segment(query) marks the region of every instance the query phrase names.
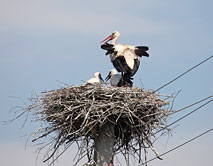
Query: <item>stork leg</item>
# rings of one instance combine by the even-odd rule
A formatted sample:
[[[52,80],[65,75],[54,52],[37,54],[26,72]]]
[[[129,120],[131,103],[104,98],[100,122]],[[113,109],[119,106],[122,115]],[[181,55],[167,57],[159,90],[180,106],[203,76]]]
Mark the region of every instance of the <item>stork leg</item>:
[[[132,87],[132,83],[133,84],[131,80],[132,79],[134,78],[130,78],[132,77],[127,73],[121,72],[121,80],[118,85],[120,88],[120,86],[124,86],[128,87],[128,86]]]
[[[133,83],[134,82],[130,81],[134,79],[130,76],[132,75],[128,73],[124,73],[124,77],[123,75],[124,79],[124,85],[128,87],[132,87],[133,85]]]
[[[124,74],[125,73],[121,72],[121,83],[122,81],[121,86],[123,86],[125,82],[124,81]]]

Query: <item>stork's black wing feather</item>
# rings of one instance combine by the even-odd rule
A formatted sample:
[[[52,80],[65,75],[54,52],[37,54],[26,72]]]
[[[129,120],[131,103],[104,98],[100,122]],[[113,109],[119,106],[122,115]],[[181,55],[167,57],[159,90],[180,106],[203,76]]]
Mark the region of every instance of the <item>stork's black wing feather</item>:
[[[136,46],[136,48],[146,51],[150,50],[149,49],[149,47],[147,46]]]
[[[105,50],[108,50],[113,48],[115,46],[112,44],[104,43],[106,44],[101,45],[101,48]]]
[[[102,49],[107,50],[106,55],[111,54],[115,52],[114,47],[114,46],[115,45],[106,43],[102,45],[101,46]]]
[[[124,56],[118,56],[118,58],[117,56],[113,62],[112,60],[113,65],[116,69],[119,73],[120,72],[129,73],[131,70],[127,64],[125,59]]]
[[[120,60],[119,61],[120,58],[119,57],[117,58],[116,59],[112,61],[113,66],[115,67],[118,72],[123,72],[123,70]],[[122,58],[121,60],[123,60]],[[125,59],[124,58],[124,60],[125,60]]]
[[[134,59],[134,64],[133,68],[130,73],[131,76],[135,75],[135,74],[137,71],[140,65],[140,61],[136,59]]]
[[[137,49],[134,50],[136,55],[140,56],[140,57],[144,56],[149,57],[149,54],[145,51],[148,51],[150,49],[146,46],[139,46],[135,47]]]
[[[139,67],[140,63],[140,61],[136,59],[134,61],[134,65],[133,69],[130,68],[127,63],[124,56],[118,56],[118,58],[117,56],[113,62],[112,60],[113,65],[116,69],[118,72],[123,72],[129,74],[131,76],[133,76],[137,71]]]

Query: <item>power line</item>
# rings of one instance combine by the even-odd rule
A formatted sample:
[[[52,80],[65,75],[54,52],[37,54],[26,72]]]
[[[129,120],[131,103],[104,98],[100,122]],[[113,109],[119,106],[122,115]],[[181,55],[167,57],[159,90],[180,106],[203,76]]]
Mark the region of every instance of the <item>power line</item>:
[[[213,97],[213,95],[211,95],[198,101],[189,105],[179,109],[175,111],[168,115],[171,115],[182,111],[193,106],[202,102],[208,99]]]
[[[198,110],[204,106],[208,104],[213,101],[213,99],[212,99],[208,101],[202,105],[190,112],[178,119],[167,126],[168,127],[172,125],[185,118]]]
[[[174,124],[185,118],[193,113],[197,111],[201,108],[213,101],[213,99],[212,99],[208,101],[197,108],[183,116],[173,122],[166,126],[167,127],[162,128],[154,133],[154,135],[165,129]]]
[[[149,160],[144,163],[143,164],[145,164],[154,160],[158,158],[159,157],[161,157],[179,148],[191,142],[196,139],[197,139],[202,136],[213,130],[213,128],[210,129],[195,137],[177,146],[169,150],[164,153],[163,153],[156,157]],[[143,165],[141,164],[139,165],[139,166]]]
[[[189,72],[202,64],[209,60],[213,57],[213,55],[209,57],[198,64],[189,69],[175,78],[162,86],[154,91],[155,92],[156,92],[170,84],[175,81]]]

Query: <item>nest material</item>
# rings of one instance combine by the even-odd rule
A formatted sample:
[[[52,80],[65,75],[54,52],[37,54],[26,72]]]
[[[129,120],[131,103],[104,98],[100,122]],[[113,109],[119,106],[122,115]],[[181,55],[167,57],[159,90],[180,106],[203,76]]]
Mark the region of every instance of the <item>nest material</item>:
[[[169,102],[167,100],[161,99],[159,95],[155,93],[143,90],[139,88],[127,87],[110,87],[98,85],[86,84],[88,85],[75,86],[63,88],[46,92],[33,104],[40,108],[36,110],[37,120],[44,122],[47,122],[47,126],[45,127],[37,133],[38,137],[33,140],[34,141],[47,136],[54,132],[57,134],[54,139],[53,152],[48,159],[52,156],[61,145],[68,142],[70,143],[81,140],[84,145],[80,146],[85,150],[80,151],[87,153],[89,160],[92,160],[94,147],[93,144],[89,145],[94,138],[98,133],[103,125],[110,123],[114,124],[115,128],[115,153],[125,151],[125,154],[130,153],[138,154],[140,160],[140,156],[139,152],[141,149],[150,148],[157,154],[152,145],[153,139],[156,131],[163,130],[161,131],[167,130],[166,123],[170,111],[171,110],[163,106],[169,106]],[[32,110],[36,108],[31,105]]]

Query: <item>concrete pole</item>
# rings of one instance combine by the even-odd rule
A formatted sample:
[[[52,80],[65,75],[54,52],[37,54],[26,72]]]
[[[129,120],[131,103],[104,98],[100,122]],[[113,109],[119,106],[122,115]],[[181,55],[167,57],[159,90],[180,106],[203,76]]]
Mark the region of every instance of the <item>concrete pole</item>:
[[[113,152],[115,140],[114,131],[114,125],[110,123],[106,124],[99,129],[97,137],[96,135],[94,141],[95,147],[94,156],[95,166],[113,166]]]

